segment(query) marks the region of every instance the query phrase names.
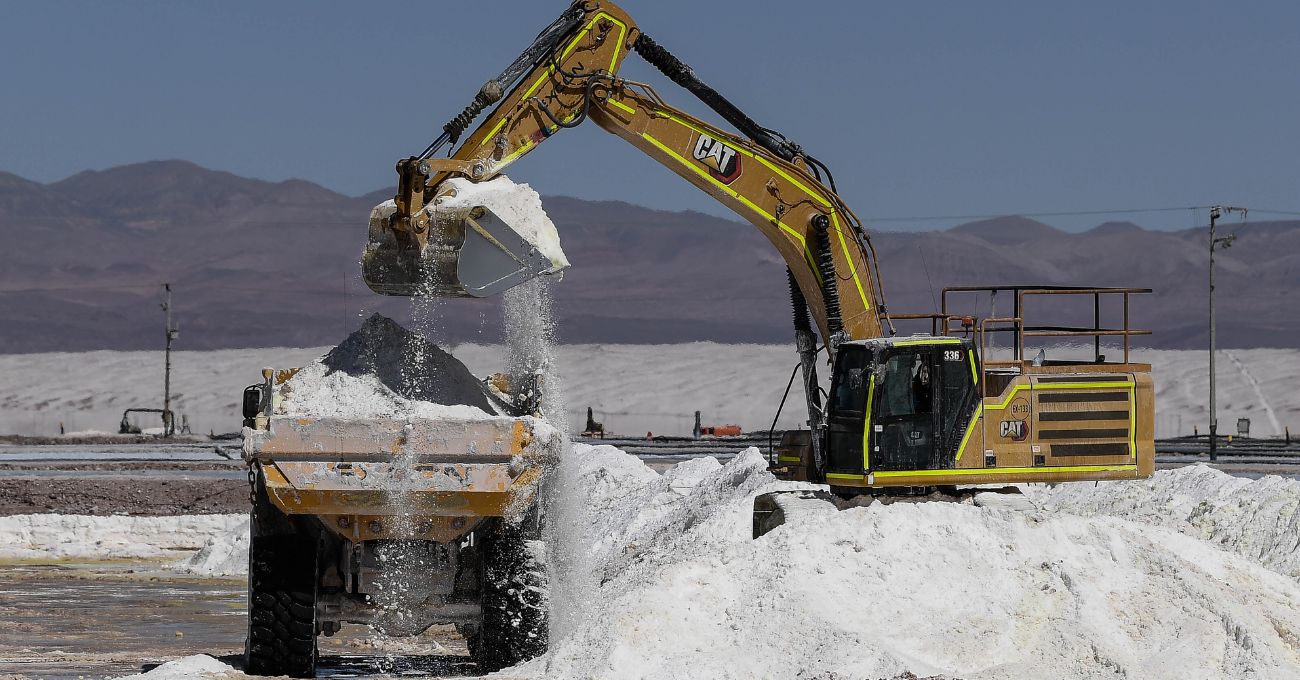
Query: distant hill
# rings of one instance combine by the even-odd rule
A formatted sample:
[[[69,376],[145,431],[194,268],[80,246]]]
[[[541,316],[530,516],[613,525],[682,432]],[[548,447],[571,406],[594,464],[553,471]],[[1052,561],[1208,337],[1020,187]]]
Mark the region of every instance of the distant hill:
[[[373,295],[360,280],[358,266],[369,209],[391,190],[350,198],[306,181],[264,182],[177,161],[160,161],[82,173],[48,185],[0,172],[0,353],[158,348],[162,345],[161,282],[172,282],[183,349],[331,345],[344,337],[370,312],[382,311],[445,341],[495,341],[501,330],[497,302],[456,300],[421,304]],[[556,196],[543,199],[574,266],[554,288],[563,342],[661,343],[706,340],[725,342],[788,342],[791,334],[783,264],[763,237],[747,224],[693,212],[660,211],[619,202],[591,201]],[[1149,343],[1168,348],[1206,347],[1206,235],[1203,230],[1149,232],[1132,223],[1106,223],[1084,233],[1067,233],[1031,219],[1009,216],[928,232],[873,232],[892,311],[931,311],[944,285],[1011,284],[1129,285],[1156,288],[1157,293],[1133,304],[1135,324],[1156,330]],[[1220,258],[1220,338],[1224,347],[1300,347],[1300,301],[1300,222],[1252,222]]]

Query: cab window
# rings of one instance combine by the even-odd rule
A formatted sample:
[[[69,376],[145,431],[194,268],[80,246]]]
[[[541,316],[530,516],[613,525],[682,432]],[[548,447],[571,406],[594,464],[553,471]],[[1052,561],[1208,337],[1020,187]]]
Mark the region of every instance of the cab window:
[[[933,383],[927,353],[901,353],[892,355],[885,363],[884,393],[879,413],[881,417],[905,416],[932,413]]]
[[[862,415],[867,398],[871,364],[870,353],[865,348],[853,346],[843,346],[840,351],[832,400],[832,413],[840,415],[853,414]]]

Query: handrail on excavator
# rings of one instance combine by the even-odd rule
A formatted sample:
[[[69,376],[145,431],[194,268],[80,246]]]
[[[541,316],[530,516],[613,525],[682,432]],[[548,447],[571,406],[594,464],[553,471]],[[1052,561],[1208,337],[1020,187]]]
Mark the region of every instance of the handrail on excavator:
[[[994,300],[999,292],[1010,291],[1013,295],[1013,311],[1010,317],[986,318],[979,325],[981,356],[984,355],[982,338],[987,333],[1014,333],[1013,361],[1024,361],[1024,338],[1041,337],[1092,337],[1094,341],[1094,363],[1104,363],[1104,356],[1101,352],[1102,337],[1123,337],[1123,364],[1129,363],[1131,354],[1130,337],[1150,335],[1149,329],[1134,329],[1130,327],[1130,295],[1153,293],[1151,288],[1064,286],[955,286],[942,289],[942,313],[935,317],[943,319],[942,335],[950,335],[949,320],[966,318],[948,314],[949,293],[988,293]],[[1029,296],[1093,296],[1093,322],[1091,326],[1025,325],[1025,299]],[[1103,296],[1120,296],[1122,300],[1122,328],[1106,328],[1101,325],[1101,301]],[[1010,324],[1003,327],[989,327],[990,323]]]

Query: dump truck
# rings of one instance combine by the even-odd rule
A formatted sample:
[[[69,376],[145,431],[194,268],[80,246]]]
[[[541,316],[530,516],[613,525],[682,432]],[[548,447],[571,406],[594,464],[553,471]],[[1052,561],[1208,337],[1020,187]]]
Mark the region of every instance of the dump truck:
[[[413,346],[421,342],[389,320],[374,319],[310,369],[321,375],[361,374],[401,397],[438,399],[407,415],[320,415],[295,403],[294,384],[302,391],[303,371],[264,369],[261,382],[244,390],[244,458],[248,465],[251,507],[246,671],[254,675],[314,676],[319,635],[332,635],[345,623],[366,624],[389,636],[415,636],[435,624],[454,624],[467,641],[472,658],[486,671],[503,668],[543,652],[547,642],[544,555],[540,534],[539,485],[547,461],[554,456],[557,434],[539,418],[535,400],[510,397],[510,377],[497,374],[474,395],[465,367],[443,355],[413,381],[404,356],[416,353],[422,366],[438,348]],[[340,365],[339,356],[356,355],[358,347],[371,366]],[[440,398],[436,391],[457,382],[462,397]],[[326,396],[338,387],[332,384],[319,389]]]

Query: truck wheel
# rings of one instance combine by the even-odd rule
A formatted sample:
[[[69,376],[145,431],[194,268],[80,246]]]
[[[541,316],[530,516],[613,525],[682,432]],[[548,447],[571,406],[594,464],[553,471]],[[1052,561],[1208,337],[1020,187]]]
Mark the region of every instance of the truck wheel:
[[[315,527],[304,529],[306,521],[289,518],[269,501],[259,475],[250,522],[250,540],[248,586],[248,634],[245,653],[245,672],[252,675],[304,677],[314,677],[317,658],[317,626],[316,615],[318,535]]]
[[[499,523],[484,547],[485,566],[481,594],[482,620],[479,630],[469,644],[473,658],[483,671],[492,672],[532,659],[546,651],[548,644],[547,588],[544,548],[534,519],[512,527],[503,521]]]

